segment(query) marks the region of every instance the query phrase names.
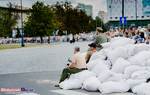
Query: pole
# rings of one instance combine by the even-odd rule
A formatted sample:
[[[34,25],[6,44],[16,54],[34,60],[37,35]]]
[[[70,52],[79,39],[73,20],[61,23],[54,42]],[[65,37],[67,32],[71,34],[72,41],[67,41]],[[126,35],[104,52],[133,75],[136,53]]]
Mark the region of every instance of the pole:
[[[124,17],[124,0],[122,0],[122,17]],[[124,22],[122,25],[123,31],[124,29]]]
[[[97,17],[96,20],[96,27],[95,31],[97,31]]]
[[[21,1],[21,19],[22,31],[22,42],[21,46],[24,47],[25,46],[24,43],[23,35],[24,37],[23,32],[23,22],[22,9],[22,0]]]
[[[136,18],[136,29],[137,27],[137,0],[135,0],[135,6]]]

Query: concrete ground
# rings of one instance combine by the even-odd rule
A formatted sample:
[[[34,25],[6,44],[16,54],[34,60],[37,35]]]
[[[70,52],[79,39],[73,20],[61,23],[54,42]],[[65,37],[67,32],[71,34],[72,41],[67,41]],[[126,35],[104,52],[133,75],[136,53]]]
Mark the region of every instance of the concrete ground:
[[[74,44],[65,43],[57,45],[51,46],[44,46],[36,47],[24,48],[14,49],[4,50],[0,50],[0,88],[9,89],[18,89],[25,88],[26,90],[30,90],[32,91],[12,92],[0,92],[0,95],[135,95],[131,93],[120,93],[106,94],[102,94],[99,92],[89,92],[85,90],[77,89],[79,90],[63,90],[58,87],[54,87],[55,84],[57,84],[61,74],[62,69],[64,68],[67,62],[68,57],[72,58],[73,54],[74,56],[73,49],[76,45],[81,47],[81,52],[85,52],[88,48],[88,44],[92,42],[78,42]]]

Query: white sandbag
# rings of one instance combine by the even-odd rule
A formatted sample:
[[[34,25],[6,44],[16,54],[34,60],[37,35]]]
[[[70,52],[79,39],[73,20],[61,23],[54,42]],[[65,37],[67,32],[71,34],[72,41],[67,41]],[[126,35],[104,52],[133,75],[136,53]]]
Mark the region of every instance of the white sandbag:
[[[114,49],[120,46],[124,46],[128,44],[134,44],[136,42],[134,40],[127,38],[124,38],[120,39],[116,41],[113,42],[111,46],[113,49]]]
[[[64,90],[74,89],[78,89],[82,87],[82,83],[77,79],[68,79],[67,81],[67,79],[59,84],[60,88],[62,88]]]
[[[150,66],[150,59],[147,59],[145,63],[145,66]]]
[[[146,66],[146,68],[149,72],[150,70],[150,66]]]
[[[124,79],[124,75],[121,73],[117,73],[113,72],[113,76],[110,77],[106,80],[104,82],[112,81],[116,82],[120,81]]]
[[[112,67],[112,69],[111,70],[117,73],[123,73],[125,68],[131,65],[128,61],[121,57],[119,57],[116,61]]]
[[[144,44],[136,44],[135,47],[134,52],[137,53],[138,53],[144,50],[149,50],[150,48],[150,46],[146,44],[142,43]]]
[[[83,88],[88,91],[97,91],[98,89],[98,85],[99,87],[101,83],[100,82],[98,78],[94,76],[91,77],[86,79],[83,83]]]
[[[133,93],[137,93],[137,95],[150,95],[150,83],[143,83],[141,84],[136,86],[132,88]]]
[[[87,53],[87,52],[83,53],[81,53],[85,58]]]
[[[125,82],[130,85],[130,89],[131,88],[134,86],[138,85],[142,83],[144,83],[148,80],[144,79],[135,79],[129,78],[131,79],[127,79]]]
[[[74,79],[79,79],[79,80],[82,84],[85,80],[86,79],[93,76],[96,76],[96,74],[90,71],[86,70],[80,72],[79,73],[73,74]]]
[[[108,66],[103,63],[99,61],[98,64],[95,65],[94,68],[90,71],[96,74],[97,75],[98,75],[104,70],[108,70],[110,68],[106,67]]]
[[[99,63],[100,62],[104,64],[110,69],[112,65],[110,61],[108,60],[97,59]]]
[[[108,82],[102,83],[98,88],[100,92],[105,93],[112,93],[117,92],[122,93],[127,92],[130,88],[130,86],[126,83],[121,81],[119,82],[114,82],[110,81]]]
[[[128,57],[128,62],[129,60],[130,64],[135,65],[145,66],[146,60],[150,58],[150,53],[146,51],[141,51],[141,52],[129,58]]]
[[[101,83],[102,81],[102,83],[109,78],[114,76],[113,72],[110,70],[106,70],[102,71],[98,76],[98,80],[99,79]]]
[[[146,70],[146,67],[144,67],[136,65],[133,65],[126,67],[124,71],[124,78],[127,79],[131,78],[131,75],[136,71]]]
[[[101,44],[103,48],[107,48],[111,47],[111,42],[105,42],[107,43],[103,43]]]
[[[98,62],[98,60],[94,60],[89,62],[86,64],[86,65],[89,71],[91,71]]]
[[[102,53],[101,55],[99,52],[95,52],[95,54],[94,52],[90,58],[89,62],[95,60],[99,58],[104,59],[107,57]]]
[[[124,46],[128,49],[127,50],[129,55],[131,56],[135,55],[134,54],[135,45],[131,44],[128,44]]]
[[[150,77],[150,71],[146,70],[141,70],[143,71],[138,71],[134,72],[131,76],[131,78],[136,79],[149,79]]]
[[[116,60],[120,57],[122,57],[126,59],[129,57],[128,53],[126,48],[122,46],[121,46],[117,48],[107,54],[108,59],[113,63],[111,64],[114,64]]]
[[[111,43],[124,38],[120,37],[115,37],[113,38],[112,38],[110,42],[111,42]]]

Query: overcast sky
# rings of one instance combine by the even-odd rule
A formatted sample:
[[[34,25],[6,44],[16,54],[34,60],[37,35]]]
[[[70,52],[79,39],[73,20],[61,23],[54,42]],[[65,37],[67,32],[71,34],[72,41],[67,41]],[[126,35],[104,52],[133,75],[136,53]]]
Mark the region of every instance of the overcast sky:
[[[93,7],[93,17],[94,19],[96,15],[97,16],[99,11],[107,11],[107,0],[67,0],[70,1],[73,6],[75,7],[79,4],[77,3],[82,3],[86,5],[92,5]],[[37,1],[42,1],[46,4],[51,4],[49,5],[53,4],[56,4],[57,1],[61,2],[59,1],[66,1],[64,0],[22,0],[24,8],[25,7],[30,7],[31,9],[32,4],[33,4]],[[20,5],[20,0],[0,0],[0,6],[6,7],[7,3],[10,2],[17,4],[19,7]]]

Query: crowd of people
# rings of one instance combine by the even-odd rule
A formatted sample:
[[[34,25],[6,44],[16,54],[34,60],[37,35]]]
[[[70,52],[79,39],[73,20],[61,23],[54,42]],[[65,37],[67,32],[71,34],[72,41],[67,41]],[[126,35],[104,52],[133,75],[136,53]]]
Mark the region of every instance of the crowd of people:
[[[150,25],[149,23],[148,28],[144,28],[138,27],[139,28],[133,27],[135,28],[131,27],[127,28],[129,29],[125,29],[125,31],[121,28],[119,28],[119,31],[117,27],[115,27],[115,30],[111,31],[113,32],[109,31],[104,33],[106,36],[108,41],[112,40],[111,39],[111,38],[118,37],[124,37],[129,38],[135,40],[135,44],[144,43],[149,44],[150,42]]]
[[[115,27],[115,30],[111,31],[108,31],[103,34],[106,36],[108,43],[112,38],[117,37],[123,37],[130,38],[136,41],[135,44],[144,43],[149,44],[150,42],[150,25],[149,23],[148,28],[144,28],[138,27],[139,28],[133,27],[135,28],[131,27],[127,28],[129,29],[125,29],[125,32],[121,27],[119,28]],[[75,41],[83,41],[87,40],[88,41],[93,41],[95,39],[96,35],[95,33],[79,33],[81,34],[71,35],[55,36],[50,36],[50,43],[59,42],[70,42],[73,38],[74,40]],[[5,44],[16,43],[20,43],[22,42],[22,38],[8,38],[0,37],[0,44]],[[27,43],[41,43],[41,41],[40,37],[24,37],[24,42]],[[49,39],[49,37],[47,36],[45,37],[43,37],[42,43],[48,43]]]
[[[90,41],[94,40],[95,34],[96,33],[79,33],[81,34],[77,34],[73,36],[74,35],[70,35],[56,36],[50,36],[50,43],[61,42],[70,42],[70,41],[72,37],[76,40],[74,41],[86,41],[84,40]],[[0,44],[6,44],[17,43],[21,43],[22,42],[22,38],[10,38],[6,37],[8,38],[0,37]],[[27,43],[41,43],[41,41],[40,37],[24,37],[24,42]],[[49,37],[45,36],[47,37],[43,37],[42,43],[48,43]]]

